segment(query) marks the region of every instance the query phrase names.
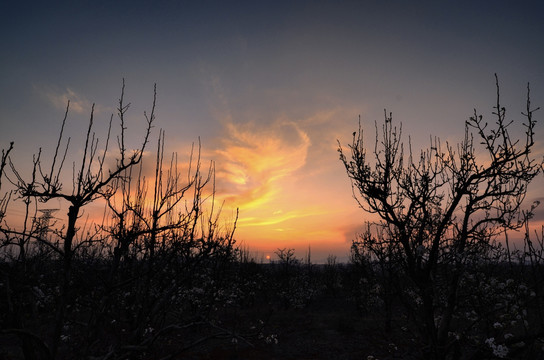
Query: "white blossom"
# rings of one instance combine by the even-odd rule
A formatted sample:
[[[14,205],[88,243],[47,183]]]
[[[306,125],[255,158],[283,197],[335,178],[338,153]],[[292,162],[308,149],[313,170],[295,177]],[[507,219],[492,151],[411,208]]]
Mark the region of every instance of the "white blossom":
[[[500,345],[495,344],[495,339],[492,337],[485,340],[486,345],[488,345],[491,349],[493,353],[493,355],[499,358],[504,358],[506,357],[508,353],[508,349],[505,345],[499,344]]]
[[[493,325],[494,328],[497,329],[501,329],[503,326],[501,323],[497,322],[496,321]]]

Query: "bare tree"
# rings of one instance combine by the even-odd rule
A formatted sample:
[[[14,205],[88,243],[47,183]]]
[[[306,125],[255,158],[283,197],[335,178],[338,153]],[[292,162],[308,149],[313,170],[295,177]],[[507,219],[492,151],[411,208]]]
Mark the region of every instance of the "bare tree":
[[[144,150],[148,142],[155,115],[156,91],[155,87],[151,111],[149,115],[144,114],[147,123],[141,146],[130,154],[125,145],[125,134],[126,126],[124,116],[130,105],[123,102],[125,85],[123,80],[121,96],[119,103],[118,114],[120,122],[120,133],[117,138],[118,151],[115,166],[108,168],[106,162],[109,152],[110,139],[113,116],[111,116],[107,135],[103,148],[99,150],[99,140],[93,131],[94,119],[94,103],[91,110],[82,157],[77,172],[75,162],[72,183],[72,191],[66,191],[61,180],[61,176],[68,151],[70,142],[70,137],[66,142],[64,152],[60,153],[64,132],[69,110],[68,103],[55,150],[50,167],[46,168],[42,161],[42,153],[41,148],[33,160],[32,174],[30,179],[25,180],[10,160],[11,169],[16,179],[13,183],[16,187],[19,194],[23,199],[36,199],[41,202],[46,202],[52,199],[59,199],[67,201],[69,205],[65,230],[62,234],[62,242],[59,247],[55,244],[49,244],[61,257],[63,261],[63,266],[60,302],[58,308],[51,350],[53,358],[57,351],[66,311],[69,301],[68,297],[70,286],[72,262],[75,248],[74,242],[78,229],[77,224],[82,208],[96,200],[101,196],[101,191],[129,169],[136,165],[141,161]]]
[[[12,191],[6,191],[0,199],[0,231],[4,234],[4,238],[0,246],[2,248],[8,247],[16,243],[12,242],[11,234],[6,232],[6,226],[2,224],[7,213],[7,209],[12,195]],[[5,173],[5,169],[8,164],[9,156],[10,153],[13,149],[14,143],[10,141],[10,145],[8,149],[2,149],[2,155],[0,161],[0,192],[2,189],[2,179]],[[20,250],[19,251],[19,258],[24,260],[24,245],[23,247],[19,241]],[[26,213],[28,217],[28,203],[26,203]],[[27,221],[24,223],[27,224]]]
[[[95,338],[110,310],[116,306],[120,289],[130,284],[136,287],[137,310],[131,320],[132,342],[140,343],[149,323],[163,318],[175,304],[171,300],[180,290],[180,286],[193,282],[193,278],[204,269],[211,269],[225,259],[224,264],[233,260],[234,231],[236,226],[236,218],[232,230],[221,229],[221,207],[216,210],[214,168],[212,161],[208,169],[203,169],[201,158],[201,145],[192,146],[186,170],[178,161],[178,154],[173,152],[168,162],[164,159],[165,133],[161,130],[158,137],[156,152],[153,164],[142,162],[136,167],[128,169],[102,192],[108,207],[110,221],[101,228],[112,237],[113,259],[109,282],[98,304],[92,311],[96,313],[92,323],[88,326],[91,338]],[[220,286],[221,270],[212,275],[216,285]],[[175,281],[165,281],[174,269],[178,275]],[[152,177],[146,178],[144,169],[151,165]],[[182,168],[187,174],[182,177]],[[129,269],[128,264],[136,265]]]
[[[106,232],[112,235],[116,242],[114,249],[113,272],[115,272],[122,257],[126,257],[130,247],[140,238],[145,237],[147,242],[146,247],[150,268],[152,266],[158,238],[163,234],[174,229],[179,229],[189,226],[190,213],[183,212],[180,205],[185,198],[186,192],[194,185],[200,173],[200,154],[195,175],[190,174],[190,165],[186,183],[182,180],[176,153],[173,152],[168,169],[164,169],[164,133],[161,129],[158,139],[156,159],[152,187],[152,198],[148,200],[149,183],[142,174],[143,168],[143,161],[139,165],[139,170],[137,174],[133,174],[134,168],[128,168],[105,189],[102,193],[112,214],[112,221],[111,225],[103,227]],[[202,186],[207,185],[208,179]],[[191,152],[191,164],[193,155]],[[151,205],[147,204],[150,200]]]
[[[2,154],[0,162],[0,191],[2,188],[2,179],[9,155],[9,154],[13,149],[14,142],[10,142],[10,147],[6,150],[2,148]],[[11,193],[5,193],[0,200],[0,223],[5,216],[8,203],[9,203]]]
[[[217,240],[217,235],[227,240],[226,248],[232,248],[234,229],[223,234],[218,230],[221,210],[215,210],[214,166],[212,162],[207,172],[202,170],[200,142],[196,153],[193,145],[189,159],[186,179],[182,178],[176,152],[172,154],[168,166],[164,166],[164,132],[160,131],[154,169],[154,176],[151,183],[142,175],[142,162],[137,176],[132,175],[133,168],[127,169],[127,173],[112,182],[103,194],[106,199],[113,220],[111,225],[104,227],[107,233],[111,234],[117,243],[114,249],[114,269],[119,263],[121,256],[126,256],[129,248],[135,241],[143,239],[144,258],[148,260],[150,271],[158,249],[171,251],[182,243],[187,253],[176,255],[190,256],[196,249],[201,257],[213,250],[212,239]],[[120,194],[120,198],[113,195]]]
[[[432,139],[429,148],[414,156],[410,145],[406,155],[401,137],[402,129],[393,125],[392,115],[385,112],[385,122],[382,127],[382,136],[378,137],[377,125],[373,159],[367,158],[367,148],[363,140],[363,129],[359,123],[359,131],[354,133],[349,155],[339,146],[340,157],[352,182],[354,196],[363,210],[379,215],[380,220],[371,224],[378,236],[364,236],[361,245],[381,254],[394,249],[400,266],[422,300],[419,311],[429,358],[442,359],[450,349],[448,338],[458,299],[459,287],[465,265],[489,251],[495,238],[506,230],[519,229],[523,223],[519,218],[520,207],[527,193],[527,186],[542,168],[542,163],[535,160],[530,154],[534,145],[534,132],[535,122],[530,102],[530,91],[528,85],[526,108],[524,115],[525,139],[513,139],[509,131],[513,122],[506,119],[506,109],[501,106],[498,80],[496,76],[497,100],[494,110],[495,124],[489,124],[476,111],[466,122],[464,140],[456,145],[444,144],[437,138]],[[485,155],[478,155],[480,149]]]

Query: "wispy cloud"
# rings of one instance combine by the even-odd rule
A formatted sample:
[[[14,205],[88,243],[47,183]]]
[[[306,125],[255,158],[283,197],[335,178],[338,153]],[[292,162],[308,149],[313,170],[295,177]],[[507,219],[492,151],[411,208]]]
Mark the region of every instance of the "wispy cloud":
[[[83,95],[68,87],[62,90],[51,86],[40,86],[36,85],[33,87],[55,107],[62,110],[66,109],[69,100],[70,103],[69,111],[81,114],[90,113],[93,103],[90,101]],[[95,105],[95,113],[96,113],[108,110],[101,106]]]
[[[270,215],[265,218],[252,217],[244,218],[240,219],[239,223],[244,226],[266,226],[275,225],[289,221],[294,219],[299,220],[306,217],[310,217],[315,216],[322,215],[326,212],[318,209],[306,207],[302,209],[294,209],[286,212],[280,211],[273,211]],[[283,231],[287,229],[281,228],[276,228],[275,230]]]
[[[224,129],[210,151],[209,143],[205,144],[204,158],[216,160],[216,199],[225,201],[225,208],[240,208],[237,235],[238,240],[245,241],[254,249],[265,252],[280,247],[305,247],[321,244],[325,252],[325,244],[340,244],[345,247],[346,236],[342,227],[352,214],[351,191],[337,155],[337,140],[349,135],[357,125],[357,114],[367,111],[364,106],[356,107],[340,101],[312,101],[312,107],[307,103],[297,102],[297,94],[287,95],[283,92],[267,91],[268,99],[273,106],[243,105],[239,98],[240,94],[233,94],[228,86],[224,87],[220,77],[211,76],[207,84],[215,97],[209,109]],[[346,207],[346,199],[351,206]]]
[[[246,209],[258,207],[272,200],[281,190],[279,183],[282,179],[291,176],[306,163],[307,155],[310,144],[310,137],[294,123],[286,121],[278,121],[270,125],[264,126],[249,122],[244,124],[227,123],[225,138],[221,141],[221,145],[215,152],[217,163],[217,177],[221,186],[218,190],[227,202]]]

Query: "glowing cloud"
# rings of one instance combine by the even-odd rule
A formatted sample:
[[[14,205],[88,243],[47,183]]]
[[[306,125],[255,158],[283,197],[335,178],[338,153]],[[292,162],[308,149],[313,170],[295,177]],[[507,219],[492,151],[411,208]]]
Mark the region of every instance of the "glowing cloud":
[[[260,128],[253,123],[240,124],[228,123],[226,127],[227,131],[226,137],[222,142],[221,149],[216,150],[218,182],[221,186],[219,192],[228,204],[249,210],[260,207],[264,204],[270,202],[280,190],[279,181],[291,175],[305,164],[310,143],[309,136],[294,123],[285,121],[279,121],[265,128]]]

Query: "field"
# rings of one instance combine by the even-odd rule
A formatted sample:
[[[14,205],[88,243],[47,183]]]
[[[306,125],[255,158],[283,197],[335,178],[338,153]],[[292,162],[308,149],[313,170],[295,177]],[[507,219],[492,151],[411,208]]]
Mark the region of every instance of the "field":
[[[359,263],[337,264],[332,260],[325,265],[308,264],[292,257],[265,264],[249,260],[223,261],[184,261],[162,258],[151,273],[145,261],[124,262],[113,275],[112,263],[89,255],[74,262],[73,278],[66,299],[62,299],[58,283],[62,272],[62,262],[37,255],[27,262],[25,270],[15,262],[1,264],[3,277],[0,284],[2,313],[1,318],[0,359],[51,359],[50,346],[54,341],[55,323],[59,308],[65,300],[66,309],[57,354],[57,359],[421,359],[427,357],[425,331],[418,317],[417,309],[409,303],[408,288],[387,294],[381,289],[376,278],[372,279]],[[518,265],[511,269],[507,264],[488,264],[478,269],[481,278],[465,284],[464,299],[460,299],[457,319],[452,326],[452,346],[446,358],[468,359],[497,358],[544,358],[541,325],[542,295],[531,288],[529,275],[524,281],[508,278],[513,274],[528,274],[524,266]],[[388,326],[385,304],[391,302]],[[504,356],[496,350],[498,345],[508,349]],[[484,289],[484,284],[495,284]]]

